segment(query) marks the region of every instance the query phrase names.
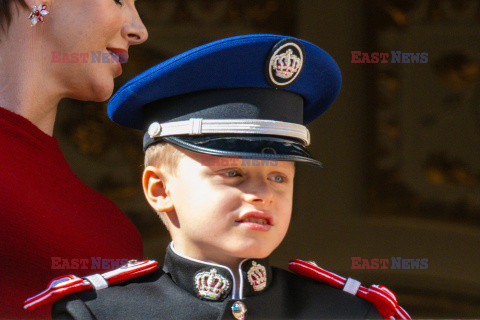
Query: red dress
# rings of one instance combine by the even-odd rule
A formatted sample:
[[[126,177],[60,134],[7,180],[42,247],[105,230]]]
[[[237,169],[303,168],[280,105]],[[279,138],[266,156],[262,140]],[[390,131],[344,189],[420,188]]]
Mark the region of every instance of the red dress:
[[[74,274],[80,276],[104,271],[115,267],[128,259],[142,259],[142,247],[141,236],[135,227],[113,202],[84,184],[69,167],[59,148],[56,138],[48,136],[26,119],[0,107],[0,286],[0,319],[7,318],[50,319],[51,306],[45,306],[28,312],[23,310],[23,301],[45,289],[51,279],[66,274]]]

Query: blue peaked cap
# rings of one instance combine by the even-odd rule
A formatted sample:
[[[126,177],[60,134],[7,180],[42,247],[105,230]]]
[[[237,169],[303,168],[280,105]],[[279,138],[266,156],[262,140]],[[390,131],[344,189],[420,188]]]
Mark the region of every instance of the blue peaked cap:
[[[197,152],[220,156],[265,157],[265,149],[270,158],[305,162],[320,166],[320,162],[312,157],[306,149],[310,138],[309,131],[303,126],[320,116],[333,102],[339,92],[341,84],[340,70],[331,56],[316,45],[301,39],[269,34],[255,34],[233,37],[212,42],[182,53],[159,64],[136,76],[119,89],[108,104],[108,114],[113,121],[121,125],[145,131],[144,149],[159,141],[166,141]],[[190,126],[190,131],[182,132],[180,127]],[[222,124],[214,123],[217,119],[224,120]],[[201,131],[211,125],[211,131]]]
[[[142,106],[153,101],[197,91],[213,89],[234,88],[273,88],[266,80],[264,73],[266,57],[276,43],[288,37],[279,35],[262,34],[238,36],[212,42],[190,50],[167,60],[149,69],[135,77],[119,89],[109,102],[108,113],[111,119],[118,124],[128,127],[143,130]],[[303,124],[307,124],[317,118],[333,103],[339,92],[341,84],[341,74],[338,66],[331,56],[319,47],[309,42],[290,37],[301,42],[305,50],[305,59],[303,69],[297,79],[289,86],[284,89],[301,95],[304,100]]]

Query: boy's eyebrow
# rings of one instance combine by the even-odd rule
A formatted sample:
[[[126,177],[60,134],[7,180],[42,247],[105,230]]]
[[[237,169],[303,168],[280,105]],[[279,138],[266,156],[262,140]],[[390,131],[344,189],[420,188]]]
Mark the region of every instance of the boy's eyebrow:
[[[290,174],[294,174],[295,172],[295,168],[283,168],[285,169],[271,170],[270,173]]]

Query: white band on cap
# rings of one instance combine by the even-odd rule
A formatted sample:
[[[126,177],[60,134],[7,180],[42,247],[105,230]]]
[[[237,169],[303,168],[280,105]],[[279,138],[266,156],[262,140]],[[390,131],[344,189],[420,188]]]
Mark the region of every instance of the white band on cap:
[[[160,124],[157,121],[151,124],[148,131],[150,138],[162,137],[176,135],[190,135],[213,134],[259,134],[290,137],[302,140],[307,147],[310,143],[310,137],[309,130],[304,126],[299,124],[270,120],[246,119],[207,119],[192,118],[192,119],[183,121],[171,122]]]
[[[354,279],[350,278],[348,278],[345,283],[343,290],[344,291],[349,293],[355,296],[361,284],[360,282]]]
[[[95,274],[93,275],[92,275],[84,277],[87,281],[91,283],[95,290],[100,290],[108,287],[108,284],[106,280],[99,274]]]

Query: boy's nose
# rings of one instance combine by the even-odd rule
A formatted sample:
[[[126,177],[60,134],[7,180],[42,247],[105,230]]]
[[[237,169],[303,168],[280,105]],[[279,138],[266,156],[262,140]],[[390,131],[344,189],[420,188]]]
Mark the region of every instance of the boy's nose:
[[[243,194],[243,198],[246,202],[258,205],[259,204],[270,206],[273,202],[273,194],[266,182],[258,182],[253,184],[247,189],[249,190],[245,190]]]

